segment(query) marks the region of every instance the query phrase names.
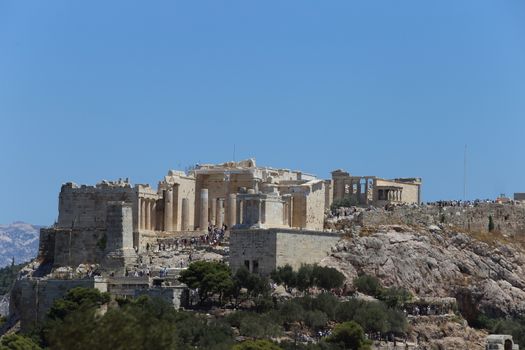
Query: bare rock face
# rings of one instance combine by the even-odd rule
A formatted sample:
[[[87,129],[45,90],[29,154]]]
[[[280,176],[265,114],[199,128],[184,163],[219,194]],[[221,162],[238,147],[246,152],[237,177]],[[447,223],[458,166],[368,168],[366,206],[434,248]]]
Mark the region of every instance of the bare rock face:
[[[419,296],[440,297],[457,297],[459,305],[467,319],[476,317],[479,311],[495,316],[504,316],[512,314],[525,314],[525,254],[518,244],[486,243],[476,239],[467,234],[452,231],[444,227],[432,227],[419,229],[398,225],[390,225],[363,229],[361,235],[354,235],[340,241],[330,256],[323,260],[322,264],[339,268],[350,281],[359,274],[365,273],[377,276],[385,286],[404,287]]]
[[[485,332],[473,329],[469,327],[463,322],[456,320],[451,320],[447,318],[435,317],[419,317],[419,318],[411,320],[410,324],[412,336],[418,345],[418,349],[426,350],[443,349],[484,349],[486,334]]]

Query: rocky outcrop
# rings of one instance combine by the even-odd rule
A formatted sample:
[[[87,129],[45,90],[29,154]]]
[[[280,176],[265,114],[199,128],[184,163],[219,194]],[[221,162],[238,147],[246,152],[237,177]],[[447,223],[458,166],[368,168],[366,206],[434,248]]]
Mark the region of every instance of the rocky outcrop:
[[[466,318],[475,318],[480,311],[496,317],[514,314],[525,314],[525,254],[520,245],[511,243],[500,243],[496,240],[489,243],[479,240],[468,234],[454,231],[443,225],[439,226],[433,225],[427,228],[417,228],[401,225],[388,225],[384,226],[362,228],[359,234],[349,235],[335,246],[331,255],[323,260],[323,264],[339,268],[350,280],[363,273],[377,276],[385,286],[405,287],[417,296],[444,297],[455,297]]]
[[[432,317],[421,317],[410,319],[411,338],[417,345],[417,349],[426,350],[467,349],[485,349],[485,344],[486,332],[473,329],[468,326],[465,321],[452,319],[447,317]]]

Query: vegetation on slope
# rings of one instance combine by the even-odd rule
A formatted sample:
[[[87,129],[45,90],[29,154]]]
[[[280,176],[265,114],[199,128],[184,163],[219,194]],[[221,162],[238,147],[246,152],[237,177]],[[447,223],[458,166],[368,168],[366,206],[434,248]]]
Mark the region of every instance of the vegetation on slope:
[[[16,279],[18,273],[23,267],[26,263],[15,265],[13,260],[11,265],[1,268],[0,269],[0,295],[4,295],[4,294],[8,293],[13,284]]]

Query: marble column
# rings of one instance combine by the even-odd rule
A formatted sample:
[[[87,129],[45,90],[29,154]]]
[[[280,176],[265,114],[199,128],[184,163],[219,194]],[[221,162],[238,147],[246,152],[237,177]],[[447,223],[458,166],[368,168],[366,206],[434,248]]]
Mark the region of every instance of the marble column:
[[[200,198],[200,218],[199,227],[201,231],[207,232],[209,222],[208,221],[208,189],[201,189]]]
[[[217,203],[217,199],[215,198],[210,198],[209,201],[210,208],[209,209],[209,220],[212,225],[216,225],[216,213],[217,207],[216,209]]]
[[[289,200],[288,215],[288,225],[291,227],[293,227],[293,211],[294,209],[293,196],[290,196]]]
[[[237,215],[237,199],[236,194],[231,193],[228,198],[227,211],[227,218],[225,218],[226,223],[230,229],[232,227],[237,223],[236,213]]]
[[[173,187],[173,193],[172,200],[173,206],[172,204],[173,209],[172,220],[172,231],[177,231],[178,229],[179,207],[178,209],[179,203],[179,184],[174,184]]]
[[[145,229],[147,230],[151,230],[151,203],[150,199],[145,199],[146,204],[145,207]]]
[[[237,201],[236,208],[236,224],[243,224],[244,219],[243,216],[243,210],[244,202],[242,199],[238,199]]]
[[[188,231],[189,229],[189,199],[187,198],[182,198],[181,218],[181,230],[184,231]]]
[[[140,229],[144,230],[145,229],[146,221],[146,203],[144,198],[141,198],[139,199],[140,203]]]
[[[258,218],[257,223],[260,224],[262,223],[262,200],[259,198],[258,202],[257,200],[258,210]]]
[[[173,231],[173,190],[172,188],[168,188],[165,192],[164,203],[164,231]]]
[[[223,204],[224,200],[222,198],[218,198],[217,200],[216,207],[215,221],[218,228],[221,228],[223,225]]]
[[[151,224],[152,230],[157,230],[157,215],[156,204],[156,200],[154,199],[152,200],[151,209]]]

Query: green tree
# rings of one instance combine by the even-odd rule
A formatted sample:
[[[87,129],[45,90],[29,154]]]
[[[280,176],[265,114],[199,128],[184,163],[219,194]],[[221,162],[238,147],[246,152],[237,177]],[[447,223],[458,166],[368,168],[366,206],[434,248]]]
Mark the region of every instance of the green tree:
[[[291,265],[287,264],[285,266],[279,267],[271,273],[271,278],[275,283],[279,284],[283,284],[287,288],[292,288],[296,286],[297,274],[293,269]]]
[[[282,348],[277,345],[269,340],[264,340],[260,339],[258,340],[248,340],[233,346],[232,350],[282,350]]]
[[[494,230],[495,226],[494,221],[492,215],[489,215],[488,230],[490,232],[492,232]]]
[[[17,277],[18,272],[22,269],[25,264],[21,264],[17,265],[14,264],[14,260],[13,258],[11,265],[0,268],[0,296],[8,293]]]
[[[304,291],[305,291],[309,288],[315,285],[314,282],[314,269],[313,265],[306,264],[302,264],[299,269],[297,273],[296,282],[296,286],[299,290]]]
[[[225,263],[210,261],[198,261],[193,263],[184,271],[180,275],[179,280],[187,285],[192,289],[198,289],[200,301],[202,303],[213,295],[218,294],[221,301],[223,295],[233,290],[233,281],[229,267]]]
[[[240,267],[236,272],[233,278],[234,287],[233,285],[234,291],[238,291],[242,288],[246,288],[251,297],[256,297],[260,295],[268,295],[270,291],[269,281],[266,277],[262,277],[257,274],[251,273],[244,267]]]
[[[0,350],[41,350],[41,347],[30,338],[22,335],[16,334],[9,334],[11,335],[6,335],[0,338]]]
[[[284,323],[290,324],[294,322],[298,322],[301,323],[304,319],[304,314],[305,310],[303,308],[298,302],[293,300],[289,300],[281,305],[279,312]]]
[[[370,342],[366,339],[365,334],[362,327],[357,323],[353,321],[349,321],[336,325],[330,337],[328,337],[327,342],[337,344],[342,346],[346,349],[359,350],[366,350],[370,349]]]
[[[306,325],[310,328],[314,330],[317,330],[325,327],[328,322],[328,316],[323,312],[319,310],[314,310],[316,311],[309,311],[305,312],[304,317],[304,321]]]
[[[89,288],[75,287],[77,288],[70,289],[63,298],[55,300],[50,310],[48,315],[50,319],[64,319],[69,314],[80,309],[85,310],[92,310],[92,311],[109,302],[110,298],[109,293],[102,293],[97,289],[93,288]]]
[[[359,324],[367,331],[386,333],[390,330],[390,325],[388,321],[388,308],[383,303],[379,302],[367,302],[360,305],[356,312],[354,316],[354,320]]]
[[[355,316],[356,312],[361,306],[362,302],[355,299],[351,299],[351,300],[339,304],[335,312],[335,319],[339,322],[343,322],[353,320]]]
[[[312,273],[315,285],[321,288],[326,290],[330,290],[334,288],[340,288],[344,285],[345,276],[335,268],[318,266],[314,264]]]

